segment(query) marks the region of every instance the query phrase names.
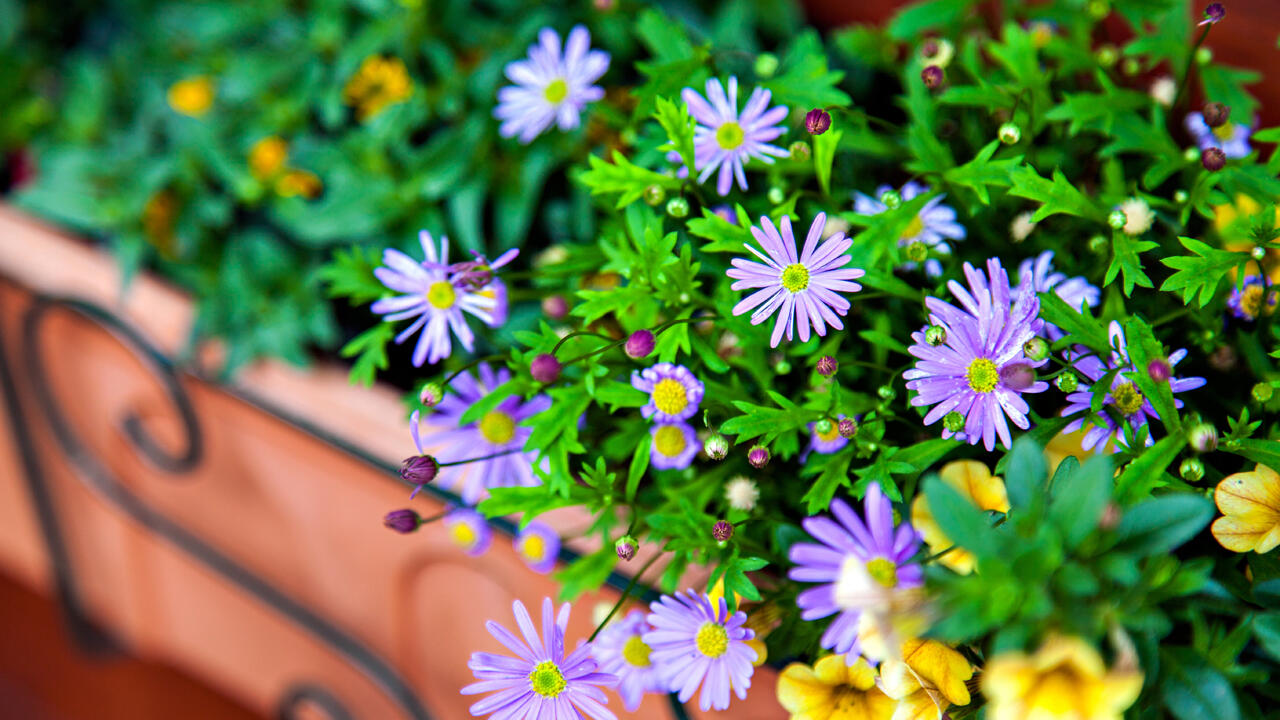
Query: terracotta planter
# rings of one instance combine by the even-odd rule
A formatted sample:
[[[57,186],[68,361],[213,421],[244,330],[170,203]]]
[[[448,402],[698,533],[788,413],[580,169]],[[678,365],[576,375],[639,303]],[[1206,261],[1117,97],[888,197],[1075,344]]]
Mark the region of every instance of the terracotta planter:
[[[330,718],[465,718],[470,701],[457,691],[472,679],[465,663],[472,650],[502,651],[483,626],[491,617],[509,624],[512,598],[532,604],[557,591],[551,579],[525,568],[500,528],[488,553],[478,559],[465,556],[435,524],[405,538],[381,527],[381,514],[409,502],[393,467],[411,447],[397,393],[389,388],[351,388],[338,366],[301,370],[267,362],[250,368],[228,387],[172,364],[188,336],[193,310],[184,295],[150,277],[137,278],[122,296],[113,259],[6,207],[0,209],[0,570],[62,601],[81,646],[92,652],[135,654],[178,666],[266,716],[290,717],[307,706]],[[773,698],[776,673],[765,667],[756,673],[750,698],[725,713],[687,716],[763,720],[787,716]],[[586,637],[596,602],[615,602],[620,590],[612,586],[576,603],[569,637]],[[610,702],[621,718],[683,718],[685,711],[665,697],[653,696],[633,715]],[[552,521],[565,536],[585,525],[584,518],[562,513]],[[435,494],[414,504],[424,516],[444,509],[447,498]]]

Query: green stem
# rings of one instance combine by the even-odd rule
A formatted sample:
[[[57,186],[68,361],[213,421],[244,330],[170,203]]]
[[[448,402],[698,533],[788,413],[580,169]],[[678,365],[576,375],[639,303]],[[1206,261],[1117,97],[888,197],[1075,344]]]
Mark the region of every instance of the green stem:
[[[570,339],[580,336],[591,336],[603,339],[612,342],[616,339],[587,330],[577,330],[567,334],[562,338],[558,342],[553,348],[551,355],[556,355],[561,346]]]
[[[447,467],[461,465],[490,459],[518,452],[522,452],[522,448],[514,448],[478,457],[457,461],[438,463],[438,467]]]
[[[481,363],[496,360],[504,360],[506,356],[500,355],[491,355],[475,359],[463,366],[446,377],[442,384],[444,388],[448,388],[452,380],[462,373],[467,371],[475,367]]]
[[[637,573],[633,575],[629,583],[618,600],[605,618],[589,637],[587,641],[589,643],[593,641],[600,632],[611,620],[626,601],[642,576],[656,561],[664,553],[658,552],[643,565]]]
[[[1206,39],[1213,25],[1211,24],[1205,26],[1203,30],[1190,52],[1187,58],[1182,75],[1179,82],[1179,86],[1173,102],[1170,108],[1177,108],[1187,89],[1191,69],[1197,52]]]

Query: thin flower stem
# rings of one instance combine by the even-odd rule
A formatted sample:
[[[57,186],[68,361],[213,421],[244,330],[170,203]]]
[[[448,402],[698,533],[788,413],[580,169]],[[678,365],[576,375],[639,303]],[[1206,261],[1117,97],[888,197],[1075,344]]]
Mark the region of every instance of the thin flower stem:
[[[490,459],[523,451],[519,448],[514,448],[483,456],[456,461],[442,463],[438,463],[439,467],[447,467],[461,465]]]
[[[502,360],[506,357],[502,355],[491,355],[475,359],[463,366],[446,377],[442,384],[445,388],[449,387],[452,380],[462,373],[471,369],[484,362],[496,360]]]
[[[631,592],[635,587],[643,574],[664,554],[660,551],[647,561],[632,578],[620,597],[606,617],[588,638],[587,643],[592,642],[600,632],[612,619],[618,611],[627,600]]]
[[[1181,78],[1180,78],[1178,90],[1172,103],[1170,108],[1177,108],[1187,89],[1189,79],[1192,66],[1195,60],[1196,53],[1206,39],[1213,25],[1211,24],[1205,26],[1199,37],[1188,55]]]
[[[421,518],[418,523],[418,527],[431,523],[444,518],[448,515],[449,511],[445,511],[437,514]]]
[[[576,330],[565,335],[553,348],[551,352],[553,356],[557,354],[561,346],[570,339],[581,336],[594,336],[612,342],[616,339],[601,334],[586,330]]]

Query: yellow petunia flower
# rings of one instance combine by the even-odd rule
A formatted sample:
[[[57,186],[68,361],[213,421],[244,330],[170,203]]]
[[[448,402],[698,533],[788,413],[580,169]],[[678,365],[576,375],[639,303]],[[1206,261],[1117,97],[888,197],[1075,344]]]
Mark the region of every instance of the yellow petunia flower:
[[[1226,477],[1216,487],[1214,495],[1215,501],[1223,516],[1214,521],[1210,531],[1225,549],[1242,553],[1252,551],[1262,554],[1269,552],[1280,544],[1280,474],[1268,467],[1259,463],[1253,471],[1237,473]]]
[[[302,170],[290,169],[276,181],[275,188],[277,194],[283,197],[301,197],[309,199],[317,197],[323,189],[323,183],[315,174]]]
[[[388,106],[405,101],[413,94],[413,83],[403,62],[399,58],[374,55],[366,58],[357,71],[348,81],[343,91],[343,99],[346,104],[356,108],[358,118],[362,121],[367,121],[381,112]]]
[[[1121,720],[1124,711],[1138,698],[1144,678],[1138,669],[1107,669],[1101,656],[1093,646],[1078,637],[1052,636],[1031,657],[1021,652],[1008,652],[998,655],[988,663],[982,676],[981,687],[988,700],[987,719],[992,720]]]
[[[879,687],[897,703],[891,720],[940,720],[950,705],[963,706],[969,704],[971,698],[966,682],[973,677],[974,668],[961,653],[936,640],[915,639],[902,643],[902,660],[885,660],[881,666]]]
[[[1002,479],[992,475],[985,464],[971,460],[949,462],[940,471],[941,479],[982,510],[1008,511],[1009,505],[1006,489]],[[931,553],[937,553],[955,545],[943,532],[932,515],[925,497],[922,493],[912,502],[912,524],[921,534]],[[976,560],[970,552],[957,547],[938,558],[938,562],[961,574],[971,573]]]
[[[800,663],[794,663],[785,668],[778,680],[777,697],[780,704],[790,713],[790,720],[891,720],[896,703],[877,687],[875,671],[860,657],[851,665],[847,665],[845,655],[833,655],[821,659],[811,667]]]
[[[201,75],[184,79],[171,85],[167,93],[167,100],[170,107],[176,112],[193,117],[200,117],[207,113],[212,106],[216,92],[213,80],[207,76]]]
[[[248,153],[248,163],[252,174],[259,180],[265,180],[273,177],[283,169],[288,158],[288,142],[277,136],[269,136],[255,142]]]

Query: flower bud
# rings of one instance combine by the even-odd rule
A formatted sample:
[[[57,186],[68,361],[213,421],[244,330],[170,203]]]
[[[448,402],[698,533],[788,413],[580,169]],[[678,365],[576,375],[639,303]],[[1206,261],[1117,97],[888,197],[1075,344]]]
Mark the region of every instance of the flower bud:
[[[436,478],[439,472],[439,464],[433,456],[424,454],[407,458],[402,463],[400,470],[401,478],[413,485],[421,487],[429,483]]]
[[[858,429],[858,424],[851,418],[846,418],[839,421],[837,425],[837,429],[840,436],[845,439],[851,439],[856,436]]]
[[[1141,65],[1137,58],[1131,57],[1126,57],[1121,65],[1121,69],[1124,74],[1128,76],[1136,76],[1141,70]]]
[[[420,516],[413,510],[409,509],[399,509],[388,512],[384,517],[384,526],[398,533],[407,534],[417,530],[421,520]]]
[[[1266,403],[1270,401],[1274,394],[1274,387],[1269,383],[1265,382],[1261,382],[1254,385],[1251,391],[1252,398],[1259,403]]]
[[[896,392],[891,385],[885,384],[887,385],[882,385],[877,388],[877,394],[880,399],[888,401],[894,399],[896,396]]]
[[[805,126],[807,131],[812,135],[820,135],[826,132],[829,128],[831,124],[831,116],[824,109],[816,108],[809,111],[805,117]]]
[[[943,419],[943,423],[946,430],[953,433],[962,432],[965,426],[965,416],[956,411],[950,411]]]
[[[1105,254],[1109,246],[1109,241],[1102,235],[1093,235],[1088,242],[1088,249],[1096,254]],[[1124,225],[1121,222],[1121,227]]]
[[[641,359],[646,357],[653,352],[655,345],[655,339],[653,333],[647,329],[642,329],[634,332],[629,336],[624,346],[624,351],[627,356],[633,359]]]
[[[1221,21],[1225,15],[1225,8],[1222,3],[1216,2],[1210,4],[1205,8],[1203,20],[1198,25],[1215,24]]]
[[[785,199],[785,193],[784,189],[778,186],[774,186],[769,188],[766,194],[766,197],[769,202],[774,205],[780,205]]]
[[[433,382],[429,382],[421,389],[419,397],[420,403],[424,406],[430,408],[435,406],[442,401],[444,393],[444,389],[439,383]]]
[[[759,445],[752,446],[748,453],[748,460],[751,465],[758,469],[764,468],[769,462],[770,458],[770,454],[767,448]]]
[[[899,192],[892,190],[888,190],[881,195],[879,199],[881,203],[885,205],[890,210],[898,208],[902,202],[902,198]]]
[[[1206,65],[1213,61],[1213,52],[1210,48],[1202,46],[1196,50],[1194,58],[1197,64],[1202,65]]]
[[[1111,44],[1105,44],[1097,50],[1095,56],[1099,65],[1104,68],[1111,68],[1119,59],[1119,53],[1116,47]]]
[[[1227,158],[1223,150],[1216,147],[1211,147],[1201,151],[1201,162],[1203,167],[1210,172],[1217,172],[1225,167]]]
[[[768,78],[774,75],[779,66],[779,60],[775,54],[765,52],[757,56],[754,66],[754,71],[757,76],[761,78]]]
[[[949,40],[929,38],[921,46],[919,56],[925,66],[935,66],[943,70],[948,67],[954,56],[954,46]]]
[[[941,326],[931,325],[926,328],[925,335],[926,342],[930,345],[935,346],[939,346],[946,342],[947,336],[946,330]]]
[[[635,556],[638,548],[638,544],[635,538],[629,535],[624,535],[615,542],[615,550],[619,558],[624,561],[631,561]]]
[[[1173,198],[1176,204],[1185,204],[1189,199],[1189,194],[1186,190],[1180,189],[1175,191]]]
[[[1107,221],[1108,225],[1113,229],[1118,230],[1124,228],[1128,221],[1126,213],[1118,208],[1112,211],[1108,216]]]
[[[687,216],[689,212],[689,203],[684,197],[674,197],[667,202],[666,209],[667,214],[674,218],[683,218]]]
[[[782,375],[790,374],[791,369],[791,363],[785,359],[781,359],[776,362],[774,368],[776,373]]]
[[[1160,358],[1152,359],[1148,364],[1147,371],[1150,377],[1157,382],[1166,382],[1172,377],[1172,367],[1166,359]]]
[[[547,317],[553,320],[561,320],[567,316],[569,308],[567,302],[563,296],[558,294],[545,297],[542,301],[541,306],[544,313]]]
[[[1002,383],[1011,388],[1018,391],[1026,390],[1036,382],[1035,370],[1029,365],[1022,363],[1013,363],[1000,369],[999,374]]]
[[[530,371],[534,380],[541,383],[548,384],[555,382],[559,377],[561,369],[561,365],[554,355],[547,353],[542,353],[535,357],[530,365]]]
[[[1021,139],[1021,130],[1019,126],[1012,122],[1006,122],[999,127],[998,132],[998,137],[1002,144],[1011,145],[1018,143]]]
[[[1111,10],[1110,3],[1106,0],[1090,0],[1086,9],[1089,16],[1095,20],[1099,20],[1103,19],[1109,15]]]
[[[834,357],[824,355],[817,360],[816,367],[818,374],[824,377],[830,377],[835,374],[838,368],[838,363]]]
[[[917,263],[924,262],[928,257],[928,246],[918,241],[914,241],[905,247],[905,256],[909,261]]]
[[[734,530],[733,525],[723,520],[719,520],[713,526],[712,531],[712,535],[716,541],[722,543],[727,541],[733,536]]]
[[[1197,482],[1203,478],[1205,470],[1202,462],[1196,458],[1186,458],[1180,465],[1179,471],[1182,478],[1188,482]]]
[[[806,162],[812,158],[812,152],[809,144],[803,141],[795,141],[788,147],[788,152],[791,159],[798,162]]]
[[[1075,391],[1078,387],[1078,379],[1074,374],[1067,372],[1056,377],[1055,384],[1059,390],[1065,393],[1070,393]]]
[[[1250,250],[1251,259],[1260,262],[1266,258],[1266,248],[1262,246],[1256,246]]]
[[[664,188],[658,185],[650,185],[644,190],[643,197],[644,201],[651,207],[655,207],[662,203],[666,197],[666,192]]]
[[[945,79],[945,75],[942,69],[936,65],[929,65],[922,70],[921,75],[922,81],[926,88],[931,90],[935,90],[941,87]]]
[[[1189,435],[1189,442],[1194,451],[1201,453],[1211,452],[1217,448],[1218,442],[1218,435],[1216,429],[1213,425],[1206,423],[1200,423],[1191,428]]]
[[[831,419],[825,417],[814,423],[814,431],[821,436],[831,432],[833,428],[833,423]]]
[[[1030,360],[1037,361],[1043,360],[1049,356],[1050,349],[1049,344],[1042,338],[1038,337],[1034,337],[1023,344],[1023,352]]]
[[[727,438],[718,432],[713,432],[704,443],[704,450],[708,457],[714,460],[723,460],[727,455],[729,447]]]
[[[1202,114],[1204,121],[1210,128],[1217,128],[1227,123],[1230,115],[1230,107],[1220,102],[1211,102],[1204,105]]]

